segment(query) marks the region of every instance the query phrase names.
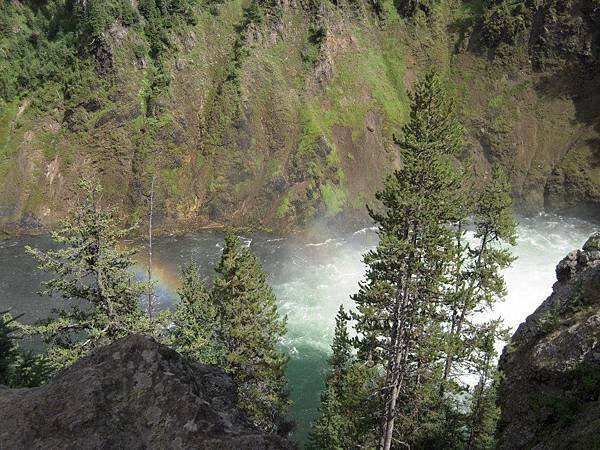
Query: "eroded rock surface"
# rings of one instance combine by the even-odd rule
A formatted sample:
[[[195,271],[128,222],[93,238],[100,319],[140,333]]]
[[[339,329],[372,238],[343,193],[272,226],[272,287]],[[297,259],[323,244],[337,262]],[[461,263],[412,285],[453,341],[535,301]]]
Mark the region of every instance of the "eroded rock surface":
[[[134,335],[126,339],[99,349],[64,371],[44,387],[28,389],[0,389],[0,449],[66,448],[81,449],[116,448],[137,449],[290,449],[289,444],[279,437],[262,434],[253,427],[237,407],[236,388],[231,378],[219,369],[187,360],[174,351],[144,336]]]
[[[500,401],[502,412],[500,423],[500,449],[587,449],[598,448],[600,439],[600,233],[594,233],[580,250],[571,252],[557,265],[556,272],[558,281],[554,284],[552,295],[546,299],[538,309],[521,324],[501,357],[500,368],[504,376],[500,392]]]

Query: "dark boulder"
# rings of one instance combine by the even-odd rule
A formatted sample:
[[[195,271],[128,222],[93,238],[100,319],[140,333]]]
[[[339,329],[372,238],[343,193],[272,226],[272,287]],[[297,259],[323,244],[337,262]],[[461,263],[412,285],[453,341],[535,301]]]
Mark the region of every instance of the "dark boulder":
[[[502,412],[499,427],[499,448],[512,450],[523,449],[597,449],[600,442],[600,233],[594,233],[581,250],[573,251],[558,264],[556,271],[558,281],[554,284],[552,295],[545,300],[540,307],[521,324],[503,353],[500,362],[500,369],[503,375],[499,399]]]
[[[187,360],[174,351],[145,336],[133,335],[123,340],[98,349],[62,372],[45,386],[28,389],[14,389],[0,388],[0,449],[68,448],[79,449],[119,448],[136,449],[290,449],[290,444],[277,436],[267,435],[255,429],[237,407],[236,387],[230,377],[219,369]]]

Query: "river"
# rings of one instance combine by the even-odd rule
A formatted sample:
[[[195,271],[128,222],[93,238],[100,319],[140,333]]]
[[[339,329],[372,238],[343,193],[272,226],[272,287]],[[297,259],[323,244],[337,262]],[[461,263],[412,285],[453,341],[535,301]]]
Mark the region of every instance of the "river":
[[[300,442],[304,441],[318,406],[334,324],[334,318],[340,304],[351,306],[349,295],[357,291],[357,284],[365,271],[360,256],[378,242],[373,228],[366,228],[352,233],[337,234],[333,232],[322,238],[311,240],[260,234],[242,237],[263,263],[278,299],[280,312],[288,316],[288,334],[283,344],[290,357],[288,371],[294,415],[298,426],[295,436]],[[519,238],[513,254],[519,258],[505,273],[508,289],[507,300],[496,308],[495,315],[503,317],[507,325],[514,328],[548,296],[555,280],[554,267],[570,250],[580,248],[597,226],[582,220],[551,215],[541,215],[533,218],[520,218],[518,229]],[[13,314],[26,313],[21,319],[28,322],[47,315],[57,301],[53,299],[41,298],[35,294],[45,276],[35,268],[34,261],[23,252],[25,244],[47,249],[51,244],[49,236],[11,238],[0,241],[0,311],[10,309]],[[199,263],[206,277],[212,277],[214,263],[219,259],[223,234],[219,232],[207,232],[199,234],[155,238],[153,271],[157,281],[158,296],[163,307],[171,305],[176,297],[178,274],[182,266],[192,258]]]

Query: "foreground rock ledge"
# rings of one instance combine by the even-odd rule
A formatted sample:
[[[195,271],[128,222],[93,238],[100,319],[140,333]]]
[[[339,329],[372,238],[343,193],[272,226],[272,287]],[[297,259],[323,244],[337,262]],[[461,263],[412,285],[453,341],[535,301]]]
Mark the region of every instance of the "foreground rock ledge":
[[[219,369],[187,360],[174,351],[144,336],[135,335],[99,349],[82,359],[44,386],[30,389],[14,389],[0,388],[0,449],[62,448],[85,449],[114,448],[139,449],[289,449],[291,444],[276,436],[266,435],[256,430],[237,407],[236,389],[231,378]]]
[[[501,357],[500,368],[504,376],[500,391],[501,420],[499,426],[499,449],[597,449],[600,444],[600,234],[595,233],[585,244],[582,250],[573,251],[559,263],[556,269],[557,281],[554,285],[552,295],[546,299],[538,309],[521,324]]]

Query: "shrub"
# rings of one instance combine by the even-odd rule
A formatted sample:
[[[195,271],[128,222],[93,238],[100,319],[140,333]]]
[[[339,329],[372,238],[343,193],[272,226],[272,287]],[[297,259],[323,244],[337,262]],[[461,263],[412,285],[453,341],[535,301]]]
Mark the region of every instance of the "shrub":
[[[526,27],[525,17],[526,9],[525,3],[521,1],[511,2],[506,0],[502,0],[497,3],[490,3],[485,7],[483,15],[483,38],[487,45],[491,47],[498,47],[501,43],[514,44],[518,36]]]

